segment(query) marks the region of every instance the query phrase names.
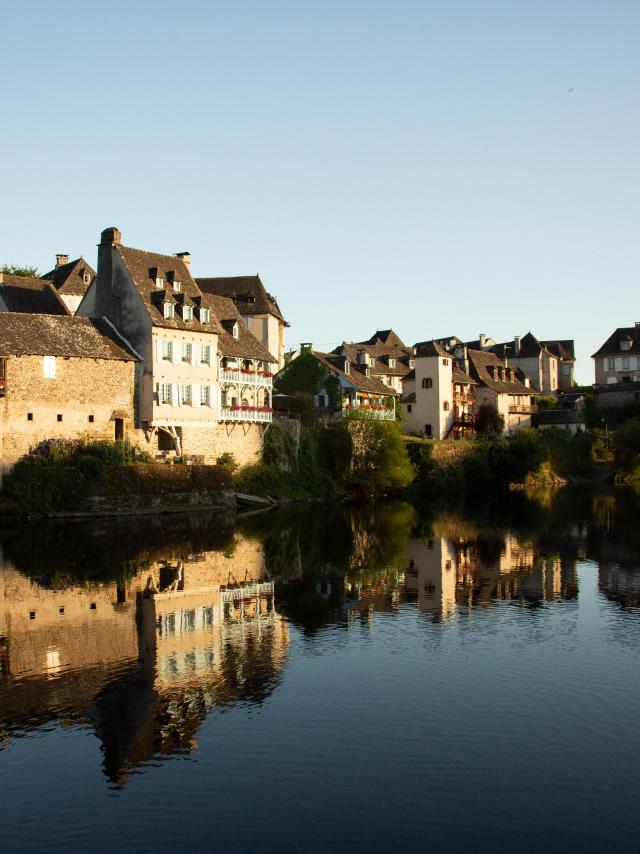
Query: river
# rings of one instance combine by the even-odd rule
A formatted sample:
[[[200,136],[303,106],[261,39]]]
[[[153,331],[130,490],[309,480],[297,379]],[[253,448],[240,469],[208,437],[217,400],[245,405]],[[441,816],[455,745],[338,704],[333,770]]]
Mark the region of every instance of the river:
[[[304,505],[234,518],[201,514],[57,524],[36,523],[0,530],[0,777],[3,851],[238,851],[541,850],[637,851],[640,736],[640,496],[628,490],[564,489],[532,496],[516,493],[501,501],[479,498],[444,508],[393,503],[371,506]]]

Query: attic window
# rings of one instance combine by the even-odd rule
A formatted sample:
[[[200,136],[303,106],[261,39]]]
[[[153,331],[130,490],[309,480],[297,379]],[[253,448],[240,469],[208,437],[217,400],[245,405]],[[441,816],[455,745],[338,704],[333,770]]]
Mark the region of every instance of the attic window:
[[[155,285],[157,289],[163,289],[164,287],[164,280],[161,276],[157,276],[155,279]]]
[[[206,308],[201,308],[199,313],[201,322],[206,323],[210,322],[210,309]]]
[[[235,321],[232,328],[232,332],[233,338],[238,339],[239,337],[239,326],[237,321]]]
[[[410,359],[409,362],[409,368],[412,369],[415,367],[415,361],[412,359]]]
[[[173,288],[174,292],[181,292],[182,290],[182,284],[180,281],[174,280],[173,283]]]
[[[183,306],[182,314],[183,320],[188,321],[193,320],[193,306],[189,305]]]
[[[347,361],[345,361],[344,368],[344,373],[347,375],[351,374],[350,373],[350,363]]]
[[[84,284],[89,284],[90,282],[90,278],[91,278],[89,273],[85,272],[83,275],[83,280]]]
[[[170,319],[174,318],[174,304],[166,302],[163,305],[163,313],[165,319]]]
[[[368,378],[372,375],[371,374],[370,368],[367,367],[365,370],[365,373]]]
[[[388,364],[390,368],[394,368],[395,366],[395,359],[393,358],[389,358],[388,363]]]
[[[375,365],[375,358],[373,357],[372,356],[369,360],[369,366],[372,367]]]
[[[631,343],[629,340],[625,339],[620,342],[620,349],[624,351],[627,351],[631,349]]]

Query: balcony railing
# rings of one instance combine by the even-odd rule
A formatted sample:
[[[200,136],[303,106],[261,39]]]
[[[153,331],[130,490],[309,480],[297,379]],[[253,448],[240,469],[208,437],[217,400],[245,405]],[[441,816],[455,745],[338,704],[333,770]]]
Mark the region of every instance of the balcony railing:
[[[231,382],[235,384],[251,385],[255,385],[271,387],[273,383],[272,373],[260,373],[252,371],[242,370],[236,370],[220,369],[220,382]]]
[[[509,414],[532,414],[537,412],[538,410],[536,405],[513,404],[515,405],[509,405]]]
[[[272,408],[237,407],[222,407],[219,421],[238,422],[263,423],[272,423]]]
[[[376,408],[368,406],[345,406],[342,410],[343,417],[353,413],[363,413],[372,418],[384,420],[395,420],[395,412],[384,407]]]

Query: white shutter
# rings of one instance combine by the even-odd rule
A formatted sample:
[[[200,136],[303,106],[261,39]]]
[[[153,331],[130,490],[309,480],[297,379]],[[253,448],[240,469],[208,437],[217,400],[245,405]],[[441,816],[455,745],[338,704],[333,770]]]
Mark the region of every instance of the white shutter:
[[[192,406],[201,406],[200,391],[200,384],[192,384]]]
[[[157,338],[157,360],[158,362],[162,362],[163,352],[163,343],[161,338]]]
[[[177,406],[181,406],[180,393],[180,388],[179,384],[172,384],[172,405]]]

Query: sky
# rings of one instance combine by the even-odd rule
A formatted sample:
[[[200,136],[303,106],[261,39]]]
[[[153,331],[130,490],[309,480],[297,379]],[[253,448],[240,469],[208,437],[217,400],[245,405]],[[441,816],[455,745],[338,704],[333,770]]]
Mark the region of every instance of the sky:
[[[392,327],[406,343],[450,335],[472,340],[482,331],[499,342],[531,331],[540,339],[575,338],[578,382],[593,383],[592,354],[615,328],[639,321],[640,216],[640,5],[636,2],[565,2],[351,1],[264,2],[119,2],[0,0],[2,43],[0,162],[0,262],[53,268],[56,252],[96,262],[96,244],[104,227],[118,226],[126,245],[167,253],[190,250],[194,276],[259,274],[290,322],[287,345],[311,341],[318,350],[369,337],[377,329]]]

